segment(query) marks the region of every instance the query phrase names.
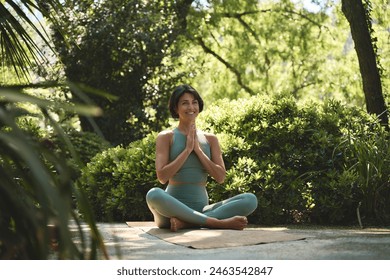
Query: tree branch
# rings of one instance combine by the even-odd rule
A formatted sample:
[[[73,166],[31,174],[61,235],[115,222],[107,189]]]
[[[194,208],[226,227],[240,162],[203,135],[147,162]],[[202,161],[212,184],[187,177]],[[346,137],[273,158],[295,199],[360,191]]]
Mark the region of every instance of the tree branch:
[[[213,56],[223,64],[235,75],[237,79],[237,83],[247,92],[251,95],[255,95],[255,92],[247,86],[246,86],[242,80],[241,73],[233,66],[219,55],[212,50],[207,46],[206,45],[202,38],[198,37],[200,38],[197,39],[199,44],[205,52],[212,55]]]
[[[243,25],[245,29],[247,29],[250,33],[256,40],[257,42],[261,42],[260,41],[257,34],[256,34],[255,30],[254,30],[250,27],[248,23],[247,23],[243,20],[243,16],[247,15],[256,14],[262,12],[269,12],[272,10],[270,9],[266,9],[268,10],[263,10],[251,11],[239,13],[223,13],[222,16],[228,18],[232,18],[236,19]]]
[[[260,13],[272,12],[287,13],[296,15],[310,22],[316,26],[321,30],[323,28],[327,29],[330,34],[332,34],[331,33],[328,27],[323,25],[312,19],[308,16],[300,12],[297,12],[293,10],[287,9],[266,9],[262,10],[250,11],[238,13],[222,13],[221,15],[224,17],[237,19],[245,28],[249,30],[251,34],[255,37],[257,41],[259,41],[256,33],[250,27],[242,18],[243,16],[255,14]]]

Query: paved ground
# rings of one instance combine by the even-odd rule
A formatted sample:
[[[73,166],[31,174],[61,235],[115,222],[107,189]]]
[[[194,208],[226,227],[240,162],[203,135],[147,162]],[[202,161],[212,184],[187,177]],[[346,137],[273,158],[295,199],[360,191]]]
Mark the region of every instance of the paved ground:
[[[305,240],[282,242],[230,248],[212,249],[193,249],[165,242],[138,229],[129,227],[124,223],[106,224],[97,224],[103,236],[111,259],[128,260],[390,260],[390,228],[353,229],[327,228],[316,228],[312,227],[300,228],[296,227],[286,228],[286,232],[308,236]]]

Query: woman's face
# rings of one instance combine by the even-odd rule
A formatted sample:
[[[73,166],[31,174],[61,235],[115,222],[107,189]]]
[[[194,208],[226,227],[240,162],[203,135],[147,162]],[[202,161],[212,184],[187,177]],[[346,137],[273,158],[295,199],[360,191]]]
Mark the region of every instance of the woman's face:
[[[177,114],[179,115],[179,119],[184,120],[195,120],[199,113],[199,103],[198,101],[192,94],[188,93],[184,93],[179,99],[177,106]]]

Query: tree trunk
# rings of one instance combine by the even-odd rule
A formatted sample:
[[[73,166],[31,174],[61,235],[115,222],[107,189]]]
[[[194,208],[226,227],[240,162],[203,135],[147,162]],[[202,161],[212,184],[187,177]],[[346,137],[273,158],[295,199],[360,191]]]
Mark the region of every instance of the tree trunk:
[[[388,127],[388,116],[386,106],[383,95],[381,81],[376,59],[376,55],[374,50],[366,17],[365,9],[361,0],[342,0],[342,10],[350,25],[352,37],[354,41],[356,51],[363,83],[363,89],[368,113],[376,114],[379,117],[382,124]]]

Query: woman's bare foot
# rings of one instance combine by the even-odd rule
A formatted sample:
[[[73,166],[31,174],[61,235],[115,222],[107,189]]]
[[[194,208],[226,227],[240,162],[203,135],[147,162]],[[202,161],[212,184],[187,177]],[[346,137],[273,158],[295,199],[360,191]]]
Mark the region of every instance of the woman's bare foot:
[[[219,220],[215,218],[207,218],[205,227],[219,229],[225,229],[242,230],[247,226],[248,222],[246,217],[244,216],[235,216],[233,217]],[[194,225],[189,223],[187,223],[175,217],[171,217],[173,218],[170,218],[170,229],[173,233],[181,229],[189,228],[193,228],[197,226]]]
[[[179,219],[175,217],[171,217],[170,220],[170,230],[173,232],[175,232],[181,229],[189,228],[193,228],[194,226],[194,225],[184,222]]]
[[[230,229],[237,230],[242,230],[247,226],[248,222],[246,217],[244,216],[236,216],[229,218],[220,220],[212,218],[207,219],[206,222],[206,226],[210,227],[211,228]]]

